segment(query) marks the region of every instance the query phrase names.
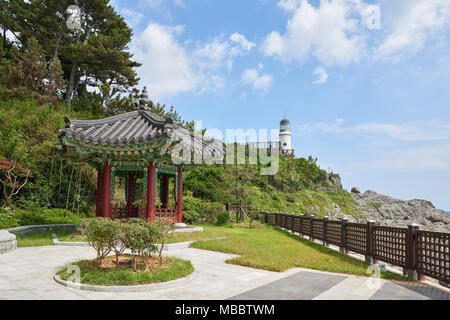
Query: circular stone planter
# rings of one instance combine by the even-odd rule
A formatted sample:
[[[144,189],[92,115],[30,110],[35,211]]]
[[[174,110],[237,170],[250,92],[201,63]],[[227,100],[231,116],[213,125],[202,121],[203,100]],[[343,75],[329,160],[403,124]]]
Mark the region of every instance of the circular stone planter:
[[[172,288],[192,280],[197,276],[197,271],[195,271],[189,275],[185,277],[165,282],[149,284],[142,285],[122,286],[107,286],[91,285],[72,282],[61,279],[59,275],[55,274],[53,278],[56,282],[67,287],[74,289],[87,291],[106,292],[141,292],[161,289]]]

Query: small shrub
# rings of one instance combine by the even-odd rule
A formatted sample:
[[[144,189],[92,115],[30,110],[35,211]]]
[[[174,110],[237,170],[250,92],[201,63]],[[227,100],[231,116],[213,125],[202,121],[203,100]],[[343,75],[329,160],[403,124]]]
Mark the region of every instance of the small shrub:
[[[169,234],[170,231],[173,231],[175,224],[171,219],[160,219],[152,222],[154,228],[154,232],[158,241],[161,242],[161,247],[159,253],[160,262],[162,263],[163,261],[162,256],[162,252],[165,245],[167,241]]]
[[[16,227],[20,226],[20,220],[13,208],[7,207],[3,207],[5,208],[0,208],[0,229],[7,229]]]
[[[220,226],[228,224],[230,220],[230,216],[228,212],[225,212],[218,214],[216,218],[216,222],[215,224]]]
[[[183,211],[183,221],[187,224],[196,224],[200,222],[201,217],[199,213],[195,211]]]
[[[217,222],[217,217],[218,215],[226,212],[226,206],[220,203],[212,202],[203,202],[201,208],[201,213],[207,223],[216,224]]]
[[[41,208],[31,209],[17,209],[17,216],[20,221],[21,226],[31,225],[54,224],[65,224],[78,223],[81,221],[81,217],[75,214],[68,210],[62,209],[53,209]]]
[[[86,235],[89,243],[97,252],[97,265],[100,266],[102,261],[113,249],[117,245],[117,241],[119,241],[118,235],[113,231],[116,231],[116,227],[115,222],[107,218],[95,218],[93,219],[86,219],[81,222],[80,227],[82,233]]]
[[[79,226],[83,234],[86,235],[89,243],[97,252],[97,267],[100,267],[103,260],[112,250],[115,254],[116,269],[119,269],[119,258],[128,247],[134,255],[132,266],[133,270],[137,272],[137,258],[141,257],[145,265],[145,271],[149,271],[152,253],[157,252],[156,242],[163,243],[159,252],[160,263],[163,263],[162,252],[164,245],[168,239],[169,231],[174,229],[174,222],[169,219],[162,219],[155,221],[149,221],[135,218],[124,221],[114,221],[107,218],[93,218],[91,219],[84,219]]]
[[[145,265],[145,270],[148,271],[149,266],[148,262],[152,252],[155,252],[157,248],[155,244],[158,236],[156,231],[152,224],[146,221],[142,221],[141,223],[128,223],[126,229],[125,238],[126,246],[130,249],[132,253],[136,254],[142,257]],[[133,256],[133,270],[137,272],[137,256]]]
[[[216,224],[218,215],[226,211],[226,206],[222,203],[206,201],[196,198],[191,195],[188,195],[183,198],[183,220],[187,223],[193,224],[201,222],[204,222],[212,224]]]

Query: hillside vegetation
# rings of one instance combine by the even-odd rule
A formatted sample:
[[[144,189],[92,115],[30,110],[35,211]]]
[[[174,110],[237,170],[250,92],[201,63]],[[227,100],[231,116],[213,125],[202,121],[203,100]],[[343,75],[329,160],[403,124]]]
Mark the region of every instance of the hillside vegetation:
[[[192,196],[206,200],[216,202],[236,204],[240,198],[243,205],[249,205],[254,209],[271,212],[307,213],[321,216],[339,213],[354,216],[358,215],[353,200],[348,192],[335,186],[331,186],[327,178],[327,173],[319,168],[315,159],[280,157],[280,167],[278,173],[272,176],[261,176],[257,166],[245,165],[238,174],[235,166],[223,165],[216,165],[198,166],[187,171],[184,183],[186,191],[192,192]]]
[[[98,119],[130,111],[136,108],[139,97],[138,79],[135,70],[140,64],[133,60],[128,48],[132,32],[123,19],[107,1],[90,1],[85,10],[86,17],[80,30],[76,31],[65,28],[67,16],[66,7],[72,2],[64,0],[1,1],[2,7],[0,14],[0,26],[3,36],[0,49],[0,228],[31,224],[78,222],[82,216],[93,216],[96,191],[96,170],[86,164],[60,160],[54,150],[58,142],[58,129],[65,127],[64,117],[75,119]],[[357,215],[353,200],[347,192],[336,187],[330,187],[326,172],[319,168],[316,159],[281,158],[279,173],[273,176],[263,176],[259,174],[260,165],[227,166],[205,165],[187,169],[185,175],[185,200],[183,205],[187,222],[204,221],[210,223],[222,224],[228,222],[224,210],[226,203],[242,203],[264,211],[307,212],[322,216],[330,212]],[[175,123],[188,129],[193,129],[194,122],[183,120],[173,107],[167,108],[159,103],[149,102],[152,111],[164,118],[172,118]],[[6,37],[6,30],[15,35],[13,39]]]
[[[17,159],[26,167],[33,171],[36,176],[13,199],[13,209],[18,212],[27,211],[42,212],[41,208],[62,209],[83,216],[92,215],[95,199],[96,177],[95,170],[86,164],[75,164],[68,161],[61,161],[54,153],[54,148],[58,143],[58,129],[64,127],[64,116],[76,118],[91,119],[97,116],[84,111],[66,111],[63,105],[43,105],[34,99],[26,99],[8,98],[4,96],[0,98],[0,159]],[[203,214],[202,204],[211,202],[236,204],[236,191],[240,193],[244,205],[250,205],[256,209],[273,212],[286,212],[315,214],[319,216],[339,212],[353,216],[357,214],[352,198],[346,191],[329,185],[326,172],[320,169],[314,158],[280,158],[280,168],[275,176],[261,176],[257,166],[246,165],[239,169],[239,181],[236,182],[236,167],[227,165],[202,165],[186,170],[184,179],[185,207],[188,216],[192,211],[199,216]],[[23,224],[15,219],[12,226]],[[65,213],[65,217],[72,217],[70,213]],[[46,219],[36,219],[45,223]],[[7,210],[1,209],[5,215]]]

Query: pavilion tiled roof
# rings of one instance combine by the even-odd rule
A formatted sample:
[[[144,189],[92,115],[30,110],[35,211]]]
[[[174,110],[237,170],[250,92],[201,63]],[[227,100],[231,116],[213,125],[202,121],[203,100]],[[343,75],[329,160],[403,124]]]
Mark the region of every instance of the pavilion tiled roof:
[[[213,140],[209,141],[202,136],[179,126],[174,124],[172,119],[164,119],[152,113],[150,108],[144,103],[147,101],[145,88],[142,96],[138,110],[102,119],[94,120],[76,120],[65,117],[66,127],[59,131],[59,138],[65,136],[68,138],[98,145],[120,146],[133,145],[152,141],[166,137],[173,141],[178,141],[186,148],[190,148],[192,152],[209,156],[214,156],[225,152],[220,141]]]

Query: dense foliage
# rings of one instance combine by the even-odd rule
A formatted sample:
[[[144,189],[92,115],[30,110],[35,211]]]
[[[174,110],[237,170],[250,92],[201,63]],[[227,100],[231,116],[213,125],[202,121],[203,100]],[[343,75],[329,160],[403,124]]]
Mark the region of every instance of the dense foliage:
[[[82,5],[81,30],[68,29],[66,22],[68,15],[67,8],[73,1],[48,0],[12,1],[0,0],[0,27],[3,37],[0,43],[0,158],[2,165],[0,169],[0,228],[39,223],[69,223],[85,217],[93,216],[96,190],[96,170],[86,164],[59,160],[54,150],[58,142],[58,129],[64,128],[64,116],[74,119],[96,119],[134,110],[138,100],[137,80],[135,70],[139,63],[133,61],[127,47],[132,35],[131,30],[106,0],[85,1]],[[329,189],[325,171],[320,169],[314,158],[281,158],[279,172],[273,176],[260,175],[260,165],[227,166],[203,165],[186,170],[184,181],[184,221],[190,223],[226,224],[230,217],[224,205],[240,203],[267,211],[311,212],[322,215],[337,203],[345,214],[355,214],[354,203],[347,191]],[[152,111],[164,118],[172,118],[174,123],[193,130],[194,122],[183,120],[175,110],[159,103],[150,101]]]
[[[134,271],[137,271],[137,259],[142,257],[145,267],[145,271],[149,271],[150,265],[150,260],[153,253],[157,252],[157,243],[161,244],[159,255],[160,263],[163,263],[162,251],[167,239],[169,231],[173,230],[174,224],[170,219],[161,219],[157,221],[148,221],[141,219],[131,219],[124,221],[113,220],[105,218],[91,218],[82,220],[80,225],[82,233],[86,235],[90,245],[97,251],[97,266],[100,267],[102,262],[111,252],[115,252],[116,262],[116,269],[119,269],[119,258],[127,248],[134,254],[132,267]]]
[[[241,200],[243,205],[249,205],[254,209],[273,212],[294,212],[299,213],[304,212],[313,213],[320,216],[333,209],[333,203],[339,205],[343,213],[351,215],[356,215],[354,203],[347,191],[329,186],[326,172],[317,165],[317,160],[311,157],[307,159],[303,158],[280,157],[279,171],[273,176],[262,176],[257,165],[243,165],[243,168],[237,170],[235,166],[211,165],[198,166],[186,171],[184,182],[185,189],[191,191],[193,200],[199,198],[205,201],[236,204]],[[187,210],[195,214],[196,210],[188,206]],[[192,200],[188,198],[189,206]]]

